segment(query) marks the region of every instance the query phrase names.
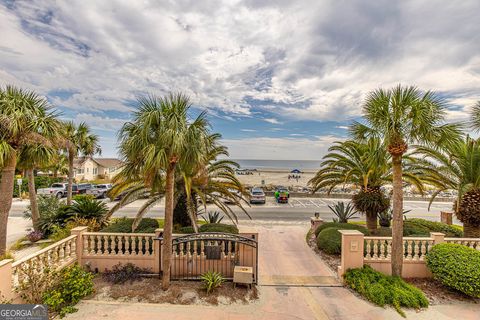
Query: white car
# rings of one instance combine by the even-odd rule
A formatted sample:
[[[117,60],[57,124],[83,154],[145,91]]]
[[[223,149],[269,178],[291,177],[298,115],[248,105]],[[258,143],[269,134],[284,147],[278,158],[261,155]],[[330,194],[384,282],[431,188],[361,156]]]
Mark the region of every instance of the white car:
[[[261,204],[265,204],[266,202],[266,197],[264,192],[263,189],[259,188],[252,188],[250,192],[250,203],[253,204],[257,203]]]
[[[67,189],[68,183],[53,183],[50,187],[46,188],[41,188],[37,190],[37,194],[40,195],[47,195],[54,196],[58,198],[61,198],[67,195]]]
[[[99,184],[97,185],[91,186],[93,187],[85,192],[87,193],[85,194],[94,196],[96,198],[102,198],[100,199],[106,198],[108,192],[112,187],[112,185],[110,184]]]

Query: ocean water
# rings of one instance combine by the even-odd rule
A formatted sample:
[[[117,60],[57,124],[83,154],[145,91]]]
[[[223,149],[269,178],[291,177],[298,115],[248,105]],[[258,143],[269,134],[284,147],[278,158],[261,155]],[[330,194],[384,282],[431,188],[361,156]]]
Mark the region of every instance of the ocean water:
[[[311,160],[260,160],[232,159],[240,165],[242,169],[272,169],[289,170],[298,169],[302,171],[307,170],[315,170],[319,168],[321,161]]]

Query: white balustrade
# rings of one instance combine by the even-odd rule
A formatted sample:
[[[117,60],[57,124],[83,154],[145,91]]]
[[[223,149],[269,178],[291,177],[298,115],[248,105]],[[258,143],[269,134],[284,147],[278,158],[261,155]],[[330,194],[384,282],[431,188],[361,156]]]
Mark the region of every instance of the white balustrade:
[[[65,266],[76,261],[77,260],[76,249],[76,235],[72,235],[53,244],[35,253],[12,263],[12,281],[13,287],[17,287],[22,281],[26,274],[31,274],[31,272],[40,273],[47,267],[56,270],[60,269]]]
[[[111,233],[89,232],[85,232],[83,235],[83,251],[84,255],[91,256],[153,256],[153,243],[155,236],[154,234],[144,233],[138,233],[134,234],[130,233]]]
[[[364,258],[368,261],[376,261],[389,260],[391,259],[392,243],[392,237],[364,237],[365,243],[365,251]],[[423,261],[428,251],[433,245],[433,239],[429,238],[411,237],[405,237],[403,241],[404,243],[403,250],[404,248],[404,259],[408,261]]]
[[[445,238],[445,242],[448,243],[452,243],[464,245],[473,249],[480,251],[480,239],[476,238]]]

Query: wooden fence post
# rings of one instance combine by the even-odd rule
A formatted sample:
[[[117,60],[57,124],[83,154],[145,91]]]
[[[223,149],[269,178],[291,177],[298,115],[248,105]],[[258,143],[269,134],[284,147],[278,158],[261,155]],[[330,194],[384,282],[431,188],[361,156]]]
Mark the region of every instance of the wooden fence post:
[[[160,273],[161,269],[161,248],[162,240],[154,240],[154,248],[153,252],[154,258],[154,265],[153,272],[156,273]],[[155,238],[156,238],[160,237],[164,230],[159,228],[155,230]]]

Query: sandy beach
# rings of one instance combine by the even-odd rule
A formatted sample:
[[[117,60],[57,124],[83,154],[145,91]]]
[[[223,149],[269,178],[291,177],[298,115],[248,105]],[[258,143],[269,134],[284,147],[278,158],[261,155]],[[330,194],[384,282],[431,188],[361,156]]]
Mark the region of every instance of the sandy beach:
[[[237,173],[238,178],[246,187],[257,186],[274,187],[279,185],[293,188],[294,190],[298,188],[299,189],[306,187],[309,180],[314,177],[316,172],[314,170],[302,171],[302,173],[292,173],[288,170],[272,169],[258,169],[255,171],[251,171],[250,170],[251,174],[245,174],[245,172]],[[291,176],[298,176],[298,178],[294,178]],[[288,177],[292,177],[289,179]]]

